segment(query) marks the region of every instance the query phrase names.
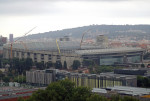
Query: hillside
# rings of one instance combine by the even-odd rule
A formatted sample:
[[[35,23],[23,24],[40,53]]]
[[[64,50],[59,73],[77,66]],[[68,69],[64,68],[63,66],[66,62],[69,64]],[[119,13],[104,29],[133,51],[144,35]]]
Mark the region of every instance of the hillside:
[[[65,36],[69,36],[73,38],[81,38],[83,33],[85,32],[88,33],[84,36],[87,37],[96,37],[94,36],[102,34],[108,36],[110,38],[114,38],[118,36],[124,37],[127,36],[137,37],[137,40],[145,38],[146,39],[150,40],[150,25],[89,25],[91,26],[86,26],[74,28],[61,30],[53,31],[42,33],[35,34],[31,35],[29,35],[25,38],[34,39],[49,38],[56,39],[54,38],[59,38]]]

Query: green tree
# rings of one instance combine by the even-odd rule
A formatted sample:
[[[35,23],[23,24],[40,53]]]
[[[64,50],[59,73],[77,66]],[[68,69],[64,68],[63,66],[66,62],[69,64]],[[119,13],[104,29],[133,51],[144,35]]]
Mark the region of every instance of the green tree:
[[[31,58],[26,58],[25,61],[26,70],[30,70],[33,65],[33,62]]]
[[[150,86],[150,79],[147,77],[137,76],[137,86],[140,87],[144,87],[149,88]]]
[[[66,80],[63,80],[51,83],[45,90],[39,90],[33,93],[31,97],[25,100],[21,99],[18,99],[18,101],[140,101],[135,98],[131,97],[121,97],[117,95],[118,96],[115,96],[111,97],[111,100],[108,100],[106,97],[95,94],[90,91],[92,90],[86,87],[75,87],[75,84],[68,80],[69,79],[64,79]]]
[[[67,63],[68,62],[64,61],[64,67],[63,65],[64,69],[67,69]]]
[[[129,96],[125,96],[122,101],[139,101],[139,100],[133,97]]]
[[[48,68],[53,67],[53,63],[52,62],[48,62],[45,64],[46,68]]]
[[[10,63],[8,59],[2,59],[2,63],[4,67],[5,65]]]
[[[14,80],[15,82],[24,83],[26,82],[26,77],[22,75],[21,75],[14,77]]]
[[[141,64],[141,67],[144,68],[146,66],[143,64]]]
[[[86,101],[86,100],[91,94],[91,90],[85,87],[78,87],[76,88],[75,88],[73,92],[72,101]]]
[[[55,66],[56,69],[62,69],[62,65],[61,61],[56,61]]]
[[[0,68],[2,68],[2,59],[0,57]]]
[[[37,68],[41,70],[45,69],[44,62],[36,62],[35,64]]]
[[[9,82],[10,81],[10,77],[6,76],[8,77],[3,77],[3,81],[5,82]]]
[[[3,77],[4,75],[2,71],[0,69],[0,77]]]
[[[72,67],[74,70],[79,69],[77,68],[81,66],[79,65],[81,65],[79,60],[74,60],[73,63]]]
[[[90,89],[89,89],[85,87],[75,87],[74,83],[73,83],[70,81],[66,79],[67,80],[57,81],[59,82],[54,82],[49,85],[48,86],[45,90],[39,90],[32,94],[32,96],[28,99],[25,101],[86,101],[87,97],[91,96],[91,92]]]
[[[86,101],[108,101],[108,99],[106,97],[98,95],[99,94],[93,94],[89,97],[88,97]]]
[[[111,101],[122,101],[122,99],[119,95],[115,95],[111,97]]]

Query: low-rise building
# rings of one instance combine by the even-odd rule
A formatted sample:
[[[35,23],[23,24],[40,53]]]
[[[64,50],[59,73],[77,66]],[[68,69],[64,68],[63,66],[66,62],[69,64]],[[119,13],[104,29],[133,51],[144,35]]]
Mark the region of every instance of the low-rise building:
[[[47,69],[45,70],[40,70],[30,71],[26,71],[26,82],[29,83],[39,85],[39,86],[51,84],[49,83],[56,81],[55,77],[56,79],[56,71],[58,70],[54,69]]]
[[[40,85],[46,85],[50,84],[50,83],[58,80],[62,80],[66,78],[70,80],[75,83],[75,86],[84,86],[92,88],[103,88],[117,86],[131,86],[136,87],[137,85],[137,80],[136,76],[132,75],[124,75],[109,73],[102,73],[99,75],[95,74],[91,74],[75,73],[71,73],[66,71],[62,71],[53,69],[54,70],[42,70],[30,71],[26,72],[26,80],[28,83]]]
[[[133,69],[129,68],[131,69],[115,69],[114,72],[116,74],[131,75],[137,75],[146,76],[150,76],[150,69],[148,68],[143,68]]]

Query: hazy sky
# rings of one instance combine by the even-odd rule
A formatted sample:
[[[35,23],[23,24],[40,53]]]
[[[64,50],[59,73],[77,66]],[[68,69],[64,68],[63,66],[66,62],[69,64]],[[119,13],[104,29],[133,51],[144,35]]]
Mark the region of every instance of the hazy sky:
[[[120,25],[127,24],[150,24],[150,0],[0,0],[0,35],[8,37],[9,34],[12,33],[14,34],[14,37],[22,36],[31,29],[36,26],[37,26],[37,28],[33,30],[30,34],[40,33],[45,32],[63,29],[83,26],[95,24],[122,24]]]

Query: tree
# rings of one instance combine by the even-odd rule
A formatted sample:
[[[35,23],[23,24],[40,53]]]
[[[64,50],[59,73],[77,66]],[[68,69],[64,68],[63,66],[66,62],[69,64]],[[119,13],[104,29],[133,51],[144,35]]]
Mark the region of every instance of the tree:
[[[26,70],[30,70],[33,65],[33,62],[31,58],[26,58],[25,61]]]
[[[62,69],[62,65],[61,61],[56,61],[55,66],[56,69]]]
[[[36,62],[35,64],[37,68],[41,70],[44,69],[45,69],[44,62]]]
[[[86,101],[86,100],[91,94],[91,90],[85,87],[79,87],[75,88],[73,93],[72,100],[73,101]]]
[[[132,97],[126,97],[114,96],[111,98],[110,99],[112,100],[108,100],[106,97],[98,95],[99,94],[95,94],[90,91],[92,90],[86,87],[75,87],[75,84],[68,80],[68,79],[64,79],[66,80],[63,80],[51,83],[45,90],[39,90],[35,92],[28,99],[24,100],[20,98],[18,101],[140,101]]]
[[[54,82],[49,85],[48,86],[45,90],[39,90],[32,94],[32,96],[28,99],[25,101],[86,101],[87,97],[88,97],[92,94],[91,93],[90,89],[89,89],[85,87],[75,87],[75,84],[70,81],[67,79],[63,80],[57,82]]]
[[[15,82],[24,83],[26,82],[26,77],[21,75],[14,77],[14,80]]]
[[[150,79],[147,77],[137,76],[137,86],[140,87],[150,87]]]
[[[19,58],[13,58],[12,61],[12,63],[10,63],[10,68],[14,69],[16,71],[14,72],[19,72],[20,66],[19,62],[20,64]]]
[[[93,94],[89,97],[88,97],[86,101],[109,101],[106,97],[98,95],[99,94]]]
[[[3,78],[4,76],[3,72],[0,70],[0,78]]]
[[[46,68],[48,68],[53,67],[53,63],[52,62],[48,62],[45,64]]]
[[[139,101],[139,100],[133,97],[129,96],[125,96],[122,101]]]
[[[0,68],[2,68],[2,59],[0,57]]]
[[[141,68],[144,68],[146,66],[143,64],[141,64]]]
[[[77,68],[81,65],[79,60],[74,60],[73,63],[72,67],[74,70],[79,69]]]
[[[9,64],[9,60],[7,59],[2,59],[2,65],[5,66],[7,64]]]
[[[10,78],[8,77],[3,77],[3,81],[5,82],[9,82],[10,80]]]
[[[68,62],[64,61],[64,67],[63,65],[64,69],[67,69],[67,63]]]

